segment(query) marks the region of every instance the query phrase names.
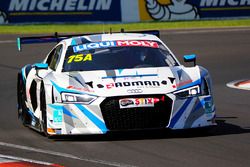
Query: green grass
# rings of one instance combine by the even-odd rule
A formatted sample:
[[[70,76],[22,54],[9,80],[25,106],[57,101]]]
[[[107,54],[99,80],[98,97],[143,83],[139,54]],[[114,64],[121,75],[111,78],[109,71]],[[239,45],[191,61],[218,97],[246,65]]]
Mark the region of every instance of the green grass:
[[[120,31],[121,28],[124,28],[126,30],[138,30],[157,29],[161,30],[166,29],[176,29],[199,28],[209,28],[214,27],[212,28],[227,27],[246,27],[244,26],[250,27],[250,19],[240,19],[238,20],[223,20],[191,21],[187,21],[165,22],[155,22],[139,23],[117,24],[60,24],[46,24],[24,25],[0,25],[0,34],[31,34],[48,33],[52,33],[56,32],[61,33],[75,33],[98,32],[108,32],[112,27],[112,31]]]

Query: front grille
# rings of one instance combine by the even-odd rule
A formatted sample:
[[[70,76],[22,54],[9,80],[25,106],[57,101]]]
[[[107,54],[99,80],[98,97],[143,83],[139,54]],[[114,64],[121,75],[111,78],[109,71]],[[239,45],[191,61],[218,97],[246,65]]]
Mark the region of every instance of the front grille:
[[[143,96],[136,96],[110,97],[106,98],[101,104],[101,109],[104,120],[106,125],[109,130],[124,130],[145,129],[157,129],[164,128],[168,125],[170,117],[172,105],[172,100],[168,97],[164,95],[141,95]],[[122,108],[122,110],[119,106],[119,99],[130,98],[157,98],[161,99],[164,96],[164,101],[160,101],[153,106],[155,107],[147,107],[127,108]]]

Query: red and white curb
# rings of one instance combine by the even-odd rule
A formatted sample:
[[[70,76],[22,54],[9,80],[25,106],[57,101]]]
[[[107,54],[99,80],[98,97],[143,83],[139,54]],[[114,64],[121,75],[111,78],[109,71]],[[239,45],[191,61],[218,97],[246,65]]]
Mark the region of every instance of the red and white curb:
[[[40,161],[37,161],[29,159],[22,158],[13,156],[4,155],[0,154],[0,167],[64,167],[56,164]]]
[[[248,79],[243,79],[245,80],[241,80],[233,81],[227,84],[228,87],[238,89],[246,90],[250,90],[250,80]]]

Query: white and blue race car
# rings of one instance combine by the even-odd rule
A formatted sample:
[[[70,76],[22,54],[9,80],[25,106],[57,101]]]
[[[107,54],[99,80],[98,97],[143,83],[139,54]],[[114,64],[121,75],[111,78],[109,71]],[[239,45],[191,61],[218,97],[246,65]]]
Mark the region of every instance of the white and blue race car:
[[[196,55],[187,55],[183,57],[186,62],[194,62],[194,67],[185,67],[181,65],[169,48],[157,37],[159,31],[146,31],[138,33],[115,33],[74,36],[36,37],[26,37],[17,39],[18,48],[21,49],[21,44],[52,42],[58,42],[46,57],[43,62],[24,66],[18,74],[18,114],[24,125],[28,126],[43,133],[48,136],[60,135],[91,134],[105,134],[108,132],[117,131],[159,129],[183,129],[212,126],[215,125],[215,108],[212,95],[211,87],[212,87],[210,75],[206,69],[196,65]]]

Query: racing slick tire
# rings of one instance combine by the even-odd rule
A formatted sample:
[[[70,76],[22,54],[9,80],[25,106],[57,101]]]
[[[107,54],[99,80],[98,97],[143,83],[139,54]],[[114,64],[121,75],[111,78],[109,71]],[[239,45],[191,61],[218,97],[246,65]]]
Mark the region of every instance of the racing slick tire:
[[[27,126],[29,118],[28,114],[27,113],[27,108],[25,102],[26,97],[25,95],[25,91],[24,82],[22,78],[20,73],[18,74],[17,87],[17,93],[18,109],[18,118],[21,119],[23,125],[26,126]]]
[[[40,92],[40,106],[42,117],[42,121],[41,126],[43,127],[41,127],[44,134],[44,136],[49,137],[49,134],[47,132],[47,118],[46,105],[46,101],[45,94],[44,85],[42,82]]]

